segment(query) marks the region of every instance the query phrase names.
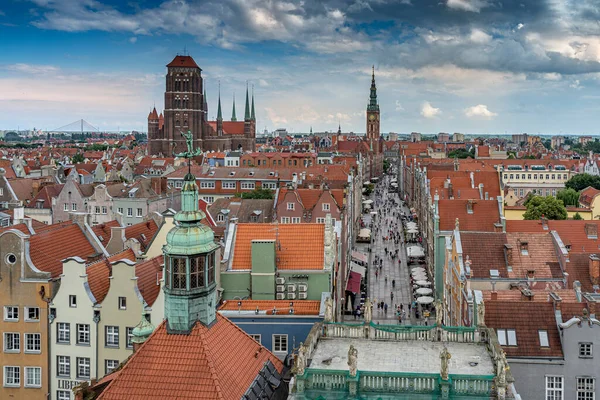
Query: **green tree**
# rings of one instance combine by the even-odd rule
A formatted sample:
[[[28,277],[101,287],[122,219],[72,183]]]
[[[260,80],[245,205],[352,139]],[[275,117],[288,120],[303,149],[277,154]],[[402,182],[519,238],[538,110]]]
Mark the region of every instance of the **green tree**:
[[[551,196],[535,196],[527,203],[527,209],[523,216],[525,220],[539,220],[542,216],[551,220],[563,220],[567,219],[567,212],[565,207],[561,200],[559,200],[555,197]]]
[[[274,192],[272,190],[263,188],[257,188],[250,192],[246,192],[242,193],[240,197],[243,199],[273,199]]]
[[[583,219],[579,213],[578,212],[573,216],[573,220],[583,220]]]
[[[454,158],[463,159],[470,158],[468,157],[474,158],[474,148],[472,152],[469,151],[464,148],[460,148],[450,151],[448,154],[448,158]]]
[[[384,173],[388,173],[387,172],[390,166],[390,164],[389,160],[385,159],[384,158],[383,165],[383,169]]]
[[[82,153],[76,153],[72,158],[72,163],[75,164],[82,163],[84,162],[84,158]]]
[[[579,202],[579,192],[571,188],[568,188],[558,191],[556,195],[557,199],[561,200],[565,206],[565,207],[572,206],[578,206]]]
[[[582,173],[584,174],[576,174],[565,183],[565,187],[572,189],[576,191],[580,191],[590,186],[600,190],[600,177],[588,174]]]

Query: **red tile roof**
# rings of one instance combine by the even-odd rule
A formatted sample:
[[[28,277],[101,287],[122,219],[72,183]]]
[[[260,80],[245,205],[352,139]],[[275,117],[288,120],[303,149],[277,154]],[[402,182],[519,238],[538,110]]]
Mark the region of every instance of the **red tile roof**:
[[[543,303],[527,301],[503,301],[485,300],[485,320],[486,326],[496,329],[515,329],[517,346],[501,346],[508,357],[521,357],[562,358],[563,355],[559,333],[555,317],[553,303]],[[541,347],[539,339],[539,330],[547,330],[549,347]]]
[[[124,259],[134,262],[136,261],[135,255],[134,255],[132,250],[128,249],[108,257],[88,265],[86,269],[89,287],[97,302],[97,303],[101,303],[106,296],[110,287],[110,279],[109,279],[111,267],[111,263],[117,261]]]
[[[125,231],[125,235],[126,239],[134,238],[138,240],[142,246],[142,252],[146,249],[147,244],[151,242],[152,239],[157,232],[158,231],[158,227],[156,223],[152,218],[150,220],[126,227]]]
[[[500,214],[498,202],[495,200],[475,200],[472,206],[473,211],[470,215],[467,208],[469,200],[456,199],[454,200],[439,200],[439,211],[440,219],[439,226],[440,230],[445,231],[454,230],[456,218],[459,218],[460,231],[469,231],[492,232],[495,230],[495,223],[500,223]]]
[[[120,375],[113,380],[97,400],[147,400],[172,398],[185,399],[240,399],[254,380],[266,361],[270,360],[280,373],[283,369],[283,364],[279,359],[226,318],[217,313],[216,321],[209,329],[200,323],[196,324],[189,335],[167,333],[166,322],[162,323],[142,346],[129,360],[122,369]]]
[[[111,237],[111,227],[116,227],[121,226],[117,220],[113,220],[106,223],[92,226],[92,230],[99,240],[103,245],[107,244]]]
[[[324,261],[324,224],[303,223],[299,224],[280,224],[254,223],[239,223],[236,231],[232,266],[233,270],[251,269],[252,265],[251,258],[251,240],[278,240],[280,244],[276,252],[278,260],[277,268],[283,270],[322,270]]]
[[[150,306],[152,306],[158,296],[160,289],[160,284],[159,282],[162,277],[162,265],[164,264],[164,260],[163,256],[158,256],[140,263],[135,266],[136,275],[138,279],[137,284],[139,290],[146,303]]]
[[[167,67],[186,67],[199,68],[192,57],[188,56],[178,55],[168,64],[167,63]]]
[[[229,134],[242,135],[244,134],[244,122],[242,121],[237,122],[227,121],[223,121],[223,130],[225,134]]]
[[[500,277],[504,278],[508,277],[504,253],[504,244],[507,243],[505,235],[501,233],[476,232],[460,232],[463,255],[463,261],[465,261],[467,255],[471,261],[471,269],[472,277],[477,278],[490,278],[490,270],[494,269],[499,271]]]
[[[540,220],[511,220],[506,222],[506,228],[507,232],[543,232],[556,231],[565,245],[570,248],[569,253],[582,253],[600,251],[600,240],[592,236],[588,237],[586,230],[586,226],[591,225],[595,225],[598,233],[600,230],[600,221],[580,220],[547,220],[548,229],[545,230]]]
[[[62,260],[74,256],[78,256],[85,260],[89,256],[98,254],[97,252],[88,240],[81,229],[77,224],[71,224],[60,228],[38,233],[30,238],[30,256],[33,263],[39,270],[43,271],[50,272],[52,277],[56,277],[62,273]]]
[[[593,202],[594,197],[600,193],[600,190],[596,189],[592,187],[589,187],[581,191],[579,198],[579,202],[585,206],[590,207],[592,202]]]
[[[289,315],[290,308],[293,308],[293,315],[319,315],[321,302],[317,300],[295,300],[293,303],[293,307],[290,307],[290,300],[242,300],[240,306],[236,300],[231,300],[229,301],[225,301],[219,309],[225,311],[255,311],[257,308],[261,311],[268,311],[267,315],[272,315],[272,309],[276,309],[276,315]]]

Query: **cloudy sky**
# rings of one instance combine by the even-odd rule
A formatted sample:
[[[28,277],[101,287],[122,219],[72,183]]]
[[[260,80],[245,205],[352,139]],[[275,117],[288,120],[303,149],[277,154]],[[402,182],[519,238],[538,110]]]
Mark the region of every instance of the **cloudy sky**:
[[[238,116],[243,113],[243,99],[246,81],[255,88],[258,129],[283,127],[296,132],[336,130],[339,121],[344,131],[364,132],[371,68],[374,63],[382,118],[382,132],[544,133],[597,133],[600,111],[600,1],[594,0],[145,0],[128,2],[113,0],[5,0],[0,3],[0,128],[31,128],[54,129],[81,118],[102,129],[146,129],[146,116],[153,105],[162,109],[165,65],[186,48],[203,70],[208,90],[210,119],[215,118],[219,81],[225,116],[230,116],[233,93],[237,95]]]

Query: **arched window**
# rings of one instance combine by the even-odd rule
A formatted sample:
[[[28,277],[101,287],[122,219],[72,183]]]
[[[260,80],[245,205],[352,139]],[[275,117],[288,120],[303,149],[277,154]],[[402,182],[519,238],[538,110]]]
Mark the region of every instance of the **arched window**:
[[[206,285],[210,285],[210,284],[214,283],[215,279],[215,269],[214,271],[215,265],[215,257],[214,253],[210,253],[210,254],[206,256],[207,270],[207,280]]]
[[[204,286],[204,278],[205,274],[204,265],[204,259],[203,255],[198,257],[192,258],[190,260],[190,289],[198,288]]]
[[[171,289],[187,289],[187,282],[186,259],[184,258],[172,258],[171,265]]]

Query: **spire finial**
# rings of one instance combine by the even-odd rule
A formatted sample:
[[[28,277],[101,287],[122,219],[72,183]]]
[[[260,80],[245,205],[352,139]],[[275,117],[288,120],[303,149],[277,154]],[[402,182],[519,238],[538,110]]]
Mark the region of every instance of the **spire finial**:
[[[250,120],[251,117],[250,112],[249,94],[249,90],[248,81],[246,81],[246,86],[247,84],[246,91],[245,112],[244,120]]]
[[[220,95],[220,79],[218,82],[218,104],[217,117],[217,121],[222,121],[222,113]]]
[[[254,96],[254,85],[252,85],[252,96],[251,113],[251,120],[255,121],[256,120],[255,113]]]
[[[232,122],[236,122],[237,121],[235,107],[235,92],[234,90],[233,97],[233,102],[232,115],[231,120]]]

